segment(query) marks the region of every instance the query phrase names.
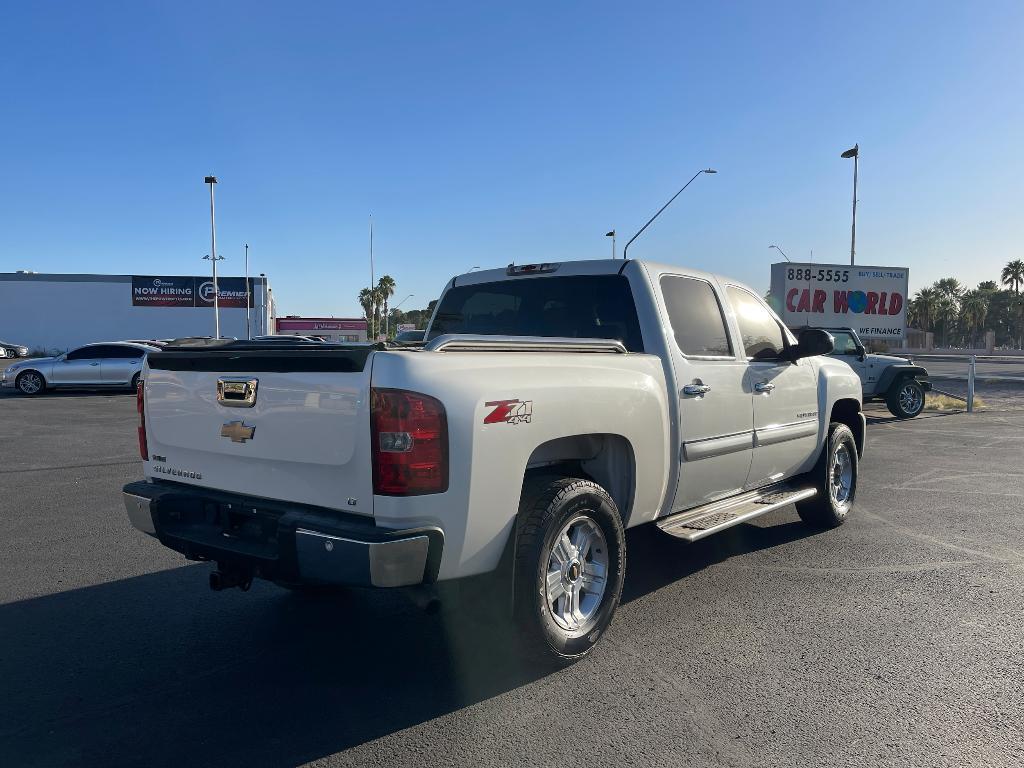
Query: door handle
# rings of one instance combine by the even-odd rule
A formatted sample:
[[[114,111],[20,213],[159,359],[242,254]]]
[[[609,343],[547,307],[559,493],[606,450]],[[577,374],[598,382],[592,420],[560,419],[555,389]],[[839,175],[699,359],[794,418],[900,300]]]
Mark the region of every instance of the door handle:
[[[92,366],[96,366],[100,364],[99,362],[92,362],[88,365]]]
[[[689,396],[694,396],[703,395],[711,391],[711,386],[702,384],[688,384],[683,387],[682,394]]]
[[[755,384],[754,388],[756,392],[761,393],[771,392],[775,388],[776,384],[769,382],[759,382]]]

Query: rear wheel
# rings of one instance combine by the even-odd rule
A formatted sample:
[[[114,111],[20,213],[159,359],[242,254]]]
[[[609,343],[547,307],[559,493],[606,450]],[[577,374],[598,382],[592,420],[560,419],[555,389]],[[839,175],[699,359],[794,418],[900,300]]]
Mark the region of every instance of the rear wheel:
[[[830,426],[827,441],[814,468],[808,476],[817,490],[815,496],[796,503],[797,510],[802,520],[810,525],[826,528],[836,527],[844,523],[851,509],[856,495],[858,474],[858,456],[853,433],[845,424],[834,422]]]
[[[625,543],[622,522],[615,503],[603,488],[591,481],[578,478],[548,478],[529,480],[524,487],[520,508],[514,587],[516,623],[527,652],[560,663],[575,661],[588,653],[611,623],[621,595],[625,569]]]
[[[912,418],[920,414],[924,406],[925,396],[923,386],[913,378],[904,378],[891,387],[886,397],[887,406],[891,413],[898,418],[903,419]]]
[[[28,370],[19,374],[15,382],[16,387],[22,394],[30,396],[38,395],[45,391],[45,382],[41,374],[33,370]]]

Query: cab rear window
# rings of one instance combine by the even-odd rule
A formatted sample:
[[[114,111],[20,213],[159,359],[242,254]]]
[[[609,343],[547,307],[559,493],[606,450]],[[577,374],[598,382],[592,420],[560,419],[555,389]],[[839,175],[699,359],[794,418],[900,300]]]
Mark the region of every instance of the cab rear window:
[[[526,278],[453,287],[444,295],[429,331],[427,340],[446,334],[463,334],[618,339],[630,352],[644,351],[634,299],[627,278],[619,275],[584,275],[578,276]]]

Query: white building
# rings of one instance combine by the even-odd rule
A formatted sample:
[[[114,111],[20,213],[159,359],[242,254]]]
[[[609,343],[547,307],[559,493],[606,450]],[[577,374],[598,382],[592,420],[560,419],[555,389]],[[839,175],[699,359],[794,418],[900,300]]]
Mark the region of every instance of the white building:
[[[39,349],[63,351],[85,343],[129,339],[164,339],[187,336],[213,336],[215,328],[212,279],[208,276],[101,275],[97,274],[46,274],[18,272],[0,274],[0,339]],[[220,331],[224,337],[246,338],[246,279],[239,277],[219,277]],[[250,330],[252,336],[274,332],[274,294],[265,277],[250,278]]]

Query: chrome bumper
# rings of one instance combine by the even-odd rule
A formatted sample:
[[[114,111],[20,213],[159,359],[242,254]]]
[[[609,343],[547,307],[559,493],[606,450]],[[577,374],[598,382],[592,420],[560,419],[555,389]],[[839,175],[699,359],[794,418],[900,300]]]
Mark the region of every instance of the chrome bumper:
[[[249,500],[239,503],[236,497],[161,485],[134,483],[127,485],[122,496],[130,525],[193,559],[231,562],[264,578],[287,582],[380,587],[384,588],[410,586],[436,580],[444,540],[443,532],[437,527],[396,530],[377,528],[371,520],[352,521],[334,520],[329,512],[272,502]],[[226,535],[215,515],[209,515],[210,506],[222,503],[235,510],[256,507],[268,510],[264,519],[276,530],[259,541],[247,540],[242,536]]]

